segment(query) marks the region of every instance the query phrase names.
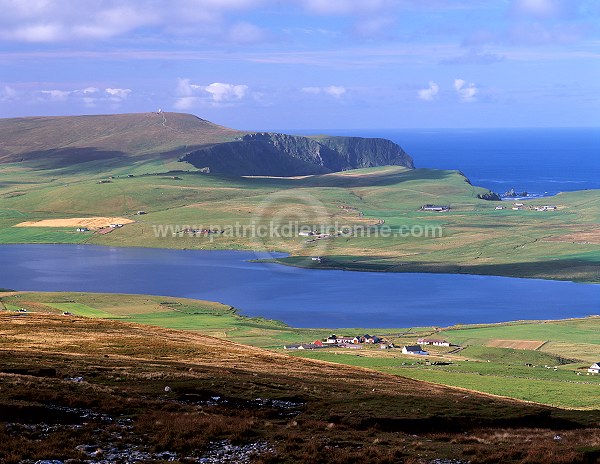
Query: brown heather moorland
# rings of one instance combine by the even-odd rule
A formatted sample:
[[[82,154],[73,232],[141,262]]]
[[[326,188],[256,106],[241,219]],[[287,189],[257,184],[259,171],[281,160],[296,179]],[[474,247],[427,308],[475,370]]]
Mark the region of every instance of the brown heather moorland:
[[[398,463],[426,463],[442,458],[479,463],[517,462],[538,463],[593,463],[600,457],[600,411],[561,410],[393,376],[355,367],[296,358],[194,333],[67,315],[3,313],[0,320],[0,463],[25,463],[43,459],[96,462],[111,453],[145,452],[151,462],[161,462],[156,456],[169,456],[177,462],[197,462],[223,443],[246,450],[246,459],[262,463],[348,463],[357,462]],[[217,462],[240,462],[238,458],[221,457]]]

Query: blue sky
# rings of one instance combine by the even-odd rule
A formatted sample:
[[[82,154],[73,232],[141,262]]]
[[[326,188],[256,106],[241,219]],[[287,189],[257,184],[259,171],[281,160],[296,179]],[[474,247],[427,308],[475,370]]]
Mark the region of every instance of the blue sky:
[[[495,127],[557,127],[600,126],[600,0],[201,0],[0,0],[0,117],[163,111],[185,111],[227,126],[256,130],[283,129]]]

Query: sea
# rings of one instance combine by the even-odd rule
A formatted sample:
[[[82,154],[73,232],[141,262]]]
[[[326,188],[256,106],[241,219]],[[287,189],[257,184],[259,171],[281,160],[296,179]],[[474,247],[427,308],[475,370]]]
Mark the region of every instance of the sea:
[[[456,169],[464,173],[474,185],[482,186],[501,194],[513,189],[517,192],[527,192],[529,197],[550,196],[562,192],[587,189],[600,189],[600,128],[510,128],[504,129],[408,129],[322,130],[282,131],[299,135],[322,134],[387,138],[399,144],[413,158],[417,168]]]

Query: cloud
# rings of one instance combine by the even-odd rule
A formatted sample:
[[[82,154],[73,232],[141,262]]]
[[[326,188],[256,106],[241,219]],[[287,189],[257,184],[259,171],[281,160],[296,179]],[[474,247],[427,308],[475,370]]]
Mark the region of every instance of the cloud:
[[[503,22],[493,27],[487,28],[483,27],[471,32],[464,40],[463,45],[470,46],[480,46],[486,44],[502,44],[514,46],[558,44],[571,44],[582,40],[597,33],[596,22],[600,11],[597,0],[511,0],[508,9],[508,13]]]
[[[306,10],[312,13],[323,15],[343,15],[361,13],[371,13],[380,11],[392,3],[388,0],[303,0],[302,4]]]
[[[238,85],[216,82],[204,87],[204,90],[210,94],[214,102],[224,102],[240,100],[245,96],[248,90],[248,86],[244,85]]]
[[[335,98],[340,98],[347,93],[347,89],[342,86],[338,86],[332,85],[325,87],[302,87],[301,91],[308,94],[316,95],[323,94],[328,95]]]
[[[248,22],[240,22],[233,25],[228,32],[228,38],[230,42],[241,44],[248,43],[257,43],[263,41],[266,37],[266,33],[260,28]]]
[[[112,88],[106,88],[105,90],[106,94],[110,95],[111,100],[115,101],[119,101],[127,98],[132,91],[130,90],[132,89]]]
[[[439,63],[444,64],[461,65],[470,64],[476,64],[483,65],[497,63],[505,60],[504,56],[489,52],[482,52],[471,49],[470,51],[464,54],[450,58],[444,59]]]
[[[322,90],[327,94],[330,95],[336,98],[339,98],[344,95],[347,91],[345,87],[339,86],[328,86],[330,87],[326,87]]]
[[[321,88],[319,87],[303,87],[301,90],[302,92],[310,94],[317,95],[321,93]]]
[[[353,28],[354,35],[367,38],[377,36],[389,34],[390,31],[393,31],[396,20],[393,16],[376,16],[363,19],[357,21]]]
[[[455,89],[459,95],[462,101],[467,102],[472,102],[476,101],[476,96],[479,92],[478,88],[476,87],[474,83],[468,83],[462,79],[455,79],[453,84]]]
[[[418,89],[418,98],[426,101],[430,101],[434,100],[437,96],[439,92],[439,85],[432,81],[429,82],[429,87],[424,89]]]
[[[18,95],[19,95],[17,91],[13,88],[9,86],[4,86],[4,87],[0,93],[0,101],[11,101],[17,99]]]
[[[34,25],[26,25],[14,28],[10,33],[6,30],[1,34],[4,39],[11,39],[26,42],[52,42],[60,40],[63,38],[63,32],[61,26],[57,24],[36,24]]]
[[[73,101],[75,102],[79,101],[89,107],[96,106],[97,103],[108,102],[113,103],[119,103],[129,97],[132,92],[132,89],[120,88],[105,88],[103,92],[98,87],[89,86],[81,89],[65,90],[54,89],[40,90],[34,94],[37,99],[42,101],[59,102]]]
[[[561,16],[568,11],[573,4],[577,3],[577,0],[514,0],[512,6],[512,13],[517,16],[527,16],[537,18],[551,18]]]
[[[184,97],[193,95],[194,91],[198,86],[191,87],[193,86],[190,82],[190,79],[186,78],[178,78],[177,83],[176,92],[178,96]]]
[[[191,97],[187,96],[189,97],[179,97],[174,104],[174,108],[178,110],[188,110],[196,106],[201,100],[200,98],[196,97]]]
[[[85,6],[78,0],[0,0],[0,38],[6,40],[39,43],[47,43],[77,40],[104,40],[136,32],[143,34],[153,33],[157,37],[167,32],[176,35],[181,31],[185,31],[185,35],[193,34],[197,36],[222,36],[223,28],[227,21],[225,15],[240,12],[273,2],[269,0],[179,0],[175,2],[167,2],[151,0],[138,0],[134,2],[124,2],[120,0],[96,0],[92,2],[85,2]],[[229,36],[234,41],[256,41],[260,34],[259,29],[246,23],[232,25]]]
[[[191,83],[190,78],[179,78],[177,82],[176,93],[177,99],[174,105],[176,109],[183,110],[189,109],[203,103],[208,103],[214,106],[222,106],[229,105],[242,100],[249,94],[249,88],[247,85],[215,82],[205,86]]]
[[[70,94],[71,96],[72,91],[54,90],[42,90],[40,94],[47,95],[50,100],[53,101],[66,101]]]

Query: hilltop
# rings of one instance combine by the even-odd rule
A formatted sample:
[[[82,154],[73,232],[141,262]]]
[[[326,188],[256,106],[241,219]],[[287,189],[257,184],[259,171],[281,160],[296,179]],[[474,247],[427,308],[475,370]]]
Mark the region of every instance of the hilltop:
[[[385,165],[397,165],[413,168],[413,161],[399,146],[385,139],[364,139],[357,137],[337,137],[313,138],[273,133],[256,133],[223,127],[189,114],[157,112],[153,113],[0,119],[0,164],[14,164],[37,170],[44,170],[76,167],[78,171],[111,172],[118,168],[149,166],[149,172],[157,172],[156,163],[162,164],[162,171],[171,169],[204,171],[229,175],[265,175],[288,176],[318,174],[358,168]]]

